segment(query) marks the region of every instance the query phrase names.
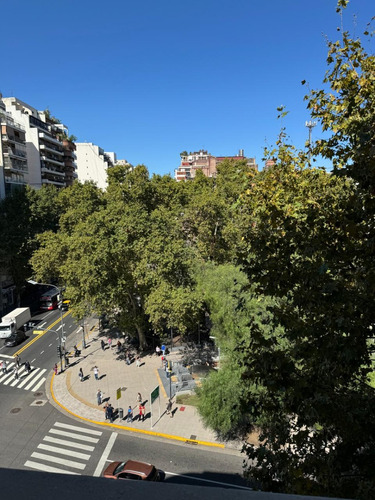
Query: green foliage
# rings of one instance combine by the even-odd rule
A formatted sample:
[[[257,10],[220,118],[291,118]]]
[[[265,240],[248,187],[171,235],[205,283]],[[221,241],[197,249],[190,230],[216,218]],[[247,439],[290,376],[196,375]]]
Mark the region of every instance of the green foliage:
[[[0,202],[0,233],[2,237],[2,242],[0,248],[0,267],[3,273],[13,278],[18,293],[23,289],[27,278],[31,276],[31,269],[29,265],[29,260],[33,252],[37,247],[37,236],[39,232],[56,229],[58,225],[59,211],[59,206],[57,202],[57,191],[54,187],[46,186],[37,191],[30,188],[18,190],[13,194]]]
[[[325,81],[331,91],[312,91],[307,101],[313,117],[319,119],[324,130],[333,134],[315,145],[314,152],[332,160],[335,174],[329,175],[320,170],[303,168],[308,162],[305,153],[296,151],[279,141],[275,166],[256,180],[243,198],[243,240],[239,249],[244,269],[250,280],[257,283],[257,291],[279,299],[270,309],[275,319],[284,329],[284,345],[280,343],[278,351],[271,350],[263,334],[251,325],[251,340],[241,345],[248,384],[257,381],[265,390],[264,397],[253,416],[262,423],[263,443],[259,448],[247,446],[248,457],[256,463],[249,465],[248,474],[261,482],[262,489],[285,492],[363,498],[370,498],[374,488],[375,393],[368,383],[368,377],[373,371],[369,327],[375,323],[375,310],[372,303],[375,283],[374,254],[374,141],[374,57],[366,54],[358,40],[351,40],[345,32],[342,42],[329,43],[329,67]]]
[[[240,436],[243,437],[247,431],[251,428],[251,408],[244,402],[248,402],[248,385],[243,383],[241,370],[238,365],[233,365],[227,364],[224,368],[219,371],[211,373],[210,376],[203,380],[202,387],[197,389],[199,414],[203,417],[205,424],[216,431],[218,435],[227,439]]]
[[[262,421],[255,410],[258,405],[262,387],[255,378],[251,382],[248,365],[252,357],[246,348],[252,341],[252,336],[258,335],[269,354],[280,352],[281,346],[285,348],[282,329],[274,325],[273,316],[268,310],[275,303],[272,299],[255,294],[246,276],[238,267],[228,264],[217,266],[210,262],[197,268],[197,292],[201,295],[212,324],[211,335],[215,337],[215,342],[220,348],[220,371],[205,380],[199,393],[200,397],[199,410],[206,424],[223,437],[230,438],[235,436],[243,437],[252,430],[253,425],[257,425]],[[270,373],[276,368],[265,362]]]

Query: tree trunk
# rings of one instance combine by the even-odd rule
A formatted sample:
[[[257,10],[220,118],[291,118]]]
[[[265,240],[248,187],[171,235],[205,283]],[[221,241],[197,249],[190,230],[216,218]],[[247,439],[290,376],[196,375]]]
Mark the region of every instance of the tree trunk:
[[[135,324],[136,330],[137,330],[140,347],[140,350],[144,350],[147,346],[147,342],[146,340],[145,333],[142,327],[137,324]]]

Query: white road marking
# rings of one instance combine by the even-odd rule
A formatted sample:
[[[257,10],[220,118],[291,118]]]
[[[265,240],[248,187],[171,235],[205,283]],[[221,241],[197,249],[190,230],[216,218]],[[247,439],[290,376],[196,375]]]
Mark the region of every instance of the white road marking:
[[[24,373],[26,373],[25,367],[23,365],[22,367],[18,372],[18,378],[13,381],[14,382],[9,385],[12,387],[13,387],[18,384],[20,380],[20,376],[22,375],[22,377]]]
[[[94,477],[98,477],[100,476],[104,466],[105,462],[106,462],[111,451],[115,441],[118,434],[115,432],[113,432],[110,437],[106,447],[104,450],[93,475]]]
[[[230,487],[242,489],[249,490],[253,491],[253,489],[248,487],[223,482],[205,479],[176,473],[169,472],[165,471],[165,474],[168,475],[176,476],[206,482],[212,483],[220,485],[230,486]]]
[[[31,362],[30,364],[32,364],[36,359],[35,357]]]
[[[25,388],[25,390],[29,390],[35,383],[47,370],[46,369],[42,369],[37,375]]]
[[[49,432],[52,434],[58,434],[58,435],[67,437],[83,441],[94,443],[98,443],[99,439],[87,436],[81,436],[78,434],[76,434],[52,428]]]
[[[38,389],[42,386],[46,379],[44,376],[37,384],[37,385],[32,388],[32,391],[36,391]]]
[[[76,443],[51,437],[49,436],[45,436],[42,441],[45,441],[56,444],[65,445],[73,448],[77,448],[81,450],[90,451],[94,451],[95,447],[81,444],[82,443]]]
[[[47,445],[40,443],[37,447],[37,448],[52,452],[77,458],[85,460],[89,460],[89,459],[91,455],[77,452],[70,450],[63,449],[58,447]]]
[[[41,324],[37,326],[39,327],[37,328],[43,328],[44,326],[47,322],[46,321]]]
[[[70,460],[65,459],[56,457],[41,453],[35,452],[31,453],[31,458],[42,459],[40,460],[50,461],[57,464],[63,465],[77,469],[84,470],[86,466],[86,464],[84,464]]]
[[[54,344],[51,344],[53,343],[49,344],[48,348],[49,347],[50,347]]]
[[[59,331],[62,327],[62,325],[59,326],[59,327],[55,329],[55,331]]]
[[[20,383],[18,387],[21,388],[28,382],[32,379],[33,379],[37,372],[38,373],[40,369],[41,368],[33,368],[32,366],[32,370],[30,374]]]
[[[100,431],[94,430],[68,424],[65,424],[60,422],[56,422],[54,425],[54,427],[58,427],[67,429],[76,430],[90,434],[101,436],[102,434],[102,432]]]
[[[40,352],[40,354],[41,356],[44,352],[44,350]]]
[[[4,358],[10,359],[14,359],[14,356],[2,354],[0,354],[1,357]],[[6,346],[4,346],[0,349],[2,349]]]
[[[36,462],[30,461],[25,462],[25,466],[38,470],[39,470],[47,472],[58,473],[72,475],[81,475],[78,473],[69,471],[49,466],[45,465],[39,464]]]
[[[1,382],[6,379],[9,375],[11,375],[11,373],[9,371],[9,369],[13,369],[12,368],[15,363],[10,363],[7,367],[7,373],[0,378],[0,382]]]

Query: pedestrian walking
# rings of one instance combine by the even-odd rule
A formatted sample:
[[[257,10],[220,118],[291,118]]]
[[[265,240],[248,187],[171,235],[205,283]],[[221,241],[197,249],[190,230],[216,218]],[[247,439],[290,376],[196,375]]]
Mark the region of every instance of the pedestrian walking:
[[[4,373],[3,368],[3,363],[4,362],[0,361],[0,368]]]
[[[145,419],[145,406],[141,403],[139,406],[139,420],[141,420],[143,422]]]
[[[16,364],[19,369],[21,362],[21,360],[18,354],[15,356],[15,358]]]
[[[170,398],[169,401],[168,401],[166,410],[167,416],[168,414],[171,418],[173,417],[172,408],[172,402]]]
[[[101,341],[101,348],[104,352],[105,350],[105,343],[103,339]]]
[[[27,362],[26,360],[25,365],[25,369],[28,375],[31,371],[31,366],[28,360]]]
[[[108,418],[108,403],[106,402],[103,408],[105,413],[105,420],[109,419]]]
[[[111,337],[108,337],[107,343],[110,348],[111,348],[112,344],[112,340]]]
[[[111,404],[109,404],[107,410],[108,420],[109,418],[110,423],[113,423],[113,408]]]
[[[102,404],[102,393],[100,389],[98,389],[97,394],[97,402],[99,406]]]
[[[8,370],[7,363],[6,359],[3,363],[2,368],[3,373],[6,374]]]
[[[132,422],[133,420],[133,411],[131,406],[130,405],[127,411],[127,422]]]
[[[140,392],[138,392],[137,397],[137,402],[139,405],[142,401],[142,397]]]
[[[58,372],[58,367],[56,363],[54,366],[54,372],[56,376]]]
[[[93,372],[94,371],[95,380],[99,380],[99,371],[97,366],[94,366]]]
[[[19,377],[18,372],[18,368],[16,365],[13,370],[13,375],[15,380],[18,380]]]
[[[79,373],[79,377],[81,382],[83,381],[84,377],[84,376],[82,368],[80,368]]]
[[[140,367],[141,363],[140,356],[137,356],[136,361],[136,366],[139,367]]]

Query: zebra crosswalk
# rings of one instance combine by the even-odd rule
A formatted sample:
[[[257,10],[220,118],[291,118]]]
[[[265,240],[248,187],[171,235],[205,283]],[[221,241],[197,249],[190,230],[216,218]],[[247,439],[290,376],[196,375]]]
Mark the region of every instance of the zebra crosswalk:
[[[23,364],[18,370],[18,377],[16,378],[13,372],[14,367],[16,366],[16,362],[11,362],[7,364],[7,368],[5,374],[2,370],[0,373],[0,384],[7,385],[11,387],[15,387],[29,391],[35,391],[41,387],[46,380],[46,376],[44,376],[47,370],[48,369],[43,369],[32,366],[31,368],[31,372],[28,374]]]
[[[25,462],[25,467],[40,471],[67,474],[80,475],[85,470],[87,463],[95,449],[95,445],[99,442],[102,432],[89,428],[67,424],[60,422],[56,422],[37,447],[37,450],[31,454],[30,459]]]

